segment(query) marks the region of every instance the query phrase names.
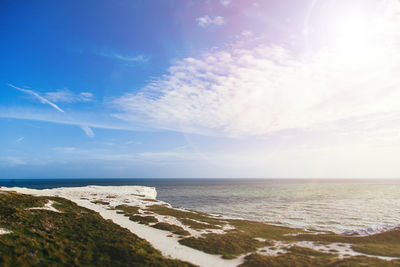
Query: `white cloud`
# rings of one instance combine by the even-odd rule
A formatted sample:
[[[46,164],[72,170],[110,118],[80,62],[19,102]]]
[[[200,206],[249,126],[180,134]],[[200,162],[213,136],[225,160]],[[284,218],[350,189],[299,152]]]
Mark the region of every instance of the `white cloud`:
[[[131,140],[129,141],[128,141],[124,144],[129,145],[133,144],[136,145],[140,145],[143,143],[139,141],[135,141]]]
[[[379,36],[383,36],[384,44],[366,43],[362,48],[349,46],[351,50],[333,49],[314,51],[301,57],[292,53],[283,47],[262,45],[254,47],[240,47],[231,45],[229,49],[214,50],[196,58],[185,58],[170,67],[166,75],[160,77],[146,86],[139,92],[125,94],[113,102],[122,109],[116,116],[124,120],[139,121],[164,129],[181,130],[186,132],[222,134],[228,136],[244,136],[265,135],[278,131],[293,129],[327,131],[358,132],[361,128],[370,133],[385,128],[389,133],[400,126],[400,108],[398,104],[400,97],[400,77],[397,72],[400,67],[400,55],[398,51],[400,37],[395,28],[389,32],[386,25],[399,24],[400,16],[391,16],[387,23],[382,24],[383,33],[379,32]],[[206,26],[208,18],[201,22]]]
[[[24,139],[24,137],[20,137],[16,139],[15,142],[19,143],[23,141]]]
[[[4,157],[0,157],[0,168],[9,167],[13,167],[21,165],[23,165],[27,164],[27,161],[21,158],[12,156],[6,156]]]
[[[220,26],[226,24],[226,20],[224,17],[220,16],[211,17],[207,15],[205,15],[205,16],[197,18],[196,20],[199,26],[204,28],[209,26],[214,25]]]
[[[75,113],[69,112],[67,117],[65,113],[54,114],[56,113],[43,112],[43,110],[22,108],[10,108],[0,107],[0,118],[5,118],[38,121],[54,123],[58,124],[71,125],[77,126],[86,125],[92,128],[110,129],[114,130],[135,131],[146,131],[150,130],[148,126],[147,127],[129,124],[124,121],[115,120],[115,118],[109,117],[108,114],[104,114],[100,113],[92,114],[80,112]]]
[[[150,59],[150,57],[146,55],[142,54],[137,55],[133,56],[129,56],[120,54],[110,50],[102,50],[97,52],[97,54],[98,54],[105,57],[112,58],[118,60],[129,62],[138,62],[145,63],[149,61]]]
[[[59,152],[68,153],[74,153],[85,152],[85,150],[82,150],[75,147],[57,147],[53,148],[53,149]]]
[[[253,35],[252,31],[247,30],[243,30],[245,31],[242,31],[241,35],[242,33],[242,36],[247,37],[251,37]]]
[[[225,6],[225,7],[229,6],[232,2],[232,0],[220,0],[221,5]]]
[[[63,113],[65,113],[63,110],[49,100],[47,98],[49,98],[53,101],[58,102],[67,102],[82,101],[86,102],[91,100],[94,96],[90,93],[84,92],[79,94],[75,94],[67,90],[61,90],[56,92],[52,92],[46,93],[46,98],[31,90],[20,88],[10,84],[7,85],[14,88],[22,92],[32,95],[38,99],[44,104],[48,104]],[[64,122],[60,121],[60,123],[72,124],[79,125],[80,127],[89,138],[93,138],[94,134],[93,130],[87,125],[80,125],[76,122],[72,122],[70,118],[69,121]],[[0,117],[4,117],[23,118],[24,116],[20,117],[14,113],[14,115],[10,114],[0,114]],[[16,142],[20,142],[25,138],[23,137],[16,140]],[[32,118],[38,120],[44,120],[39,118]],[[52,119],[56,122],[59,121]],[[44,119],[46,121],[50,121],[45,119]]]
[[[86,126],[80,126],[81,128],[89,138],[93,138],[95,135],[93,131],[90,127]]]
[[[67,89],[62,89],[64,90],[58,90],[53,92],[49,92],[45,93],[45,97],[51,101],[56,102],[63,102],[67,103],[78,102],[90,102],[94,100],[94,96],[92,93],[86,92],[82,92],[78,94],[75,93]]]
[[[86,92],[81,92],[79,95],[82,100],[80,101],[88,102],[86,101],[91,101],[93,97],[94,97],[92,93]]]
[[[64,110],[63,110],[55,104],[50,101],[44,97],[39,95],[39,94],[33,91],[28,89],[24,89],[13,85],[12,84],[8,84],[9,86],[14,88],[18,90],[27,94],[29,94],[33,96],[38,99],[41,103],[50,105],[51,106],[61,112],[64,112]]]

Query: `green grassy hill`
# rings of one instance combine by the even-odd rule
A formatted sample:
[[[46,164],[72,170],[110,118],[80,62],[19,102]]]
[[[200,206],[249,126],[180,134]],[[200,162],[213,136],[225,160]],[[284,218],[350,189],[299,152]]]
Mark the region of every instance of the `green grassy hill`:
[[[54,197],[36,197],[17,193],[1,192],[0,197],[0,228],[11,231],[12,233],[0,235],[0,266],[115,266],[192,266],[191,264],[176,260],[166,259],[146,241],[108,220],[103,219],[98,213],[79,206],[66,199]],[[42,207],[49,200],[54,200],[54,206],[60,213],[44,210],[28,210],[32,207]]]

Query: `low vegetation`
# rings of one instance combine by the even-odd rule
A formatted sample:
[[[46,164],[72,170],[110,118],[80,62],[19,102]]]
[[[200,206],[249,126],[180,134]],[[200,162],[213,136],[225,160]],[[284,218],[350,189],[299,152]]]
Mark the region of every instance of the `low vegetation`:
[[[302,241],[326,242],[331,243],[337,242],[351,244],[352,249],[358,252],[373,255],[392,257],[400,257],[400,228],[393,230],[368,236],[360,237],[340,235],[332,233],[322,234],[303,234],[295,236],[290,237],[286,237],[287,240]]]
[[[339,235],[331,232],[319,233],[305,232],[304,230],[275,225],[271,225],[260,222],[219,218],[202,213],[172,208],[161,205],[151,205],[146,210],[157,214],[174,217],[192,229],[209,231],[219,229],[226,225],[232,226],[232,230],[226,230],[223,234],[211,233],[204,234],[199,237],[186,236],[178,241],[182,244],[211,254],[216,254],[228,259],[251,253],[245,260],[242,266],[359,266],[363,265],[374,266],[400,266],[400,260],[387,261],[373,256],[400,257],[400,229],[370,236],[362,237]],[[328,253],[298,246],[294,244],[301,241],[307,241],[322,245],[327,245],[333,243],[341,243],[349,245],[354,251],[370,255],[372,257],[360,256],[349,256],[344,259],[339,259],[337,250],[331,248]],[[293,245],[286,248],[286,252],[273,256],[267,256],[257,253],[263,250],[264,246],[272,250],[277,248],[272,245],[277,241]]]
[[[156,250],[146,241],[108,220],[103,219],[98,213],[78,206],[72,202],[62,198],[54,197],[36,197],[14,193],[0,193],[0,228],[8,229],[12,233],[0,235],[0,266],[134,266],[190,266],[190,264],[180,261],[163,258],[160,252]],[[49,199],[58,203],[54,205],[61,213],[45,210],[28,210],[28,208],[44,206]]]
[[[133,206],[131,206],[123,204],[124,205],[119,205],[114,208],[115,209],[121,211],[121,213],[127,216],[131,216],[137,214],[139,214],[139,207]]]
[[[199,222],[191,219],[182,218],[178,220],[182,221],[180,222],[183,224],[190,227],[191,228],[196,230],[211,229],[219,229],[223,228],[219,225],[213,224],[208,224]]]
[[[244,261],[239,267],[290,267],[294,266],[299,267],[304,267],[327,266],[332,267],[341,266],[356,267],[360,266],[379,267],[390,267],[399,266],[400,262],[391,262],[374,258],[362,256],[353,257],[341,259],[333,257],[332,254],[323,254],[316,256],[314,251],[306,250],[299,250],[292,250],[287,253],[283,253],[277,256],[267,256],[256,253],[251,254],[245,257]]]
[[[328,232],[322,233],[314,233],[292,228],[251,221],[219,218],[205,213],[172,208],[166,205],[152,204],[144,208],[126,205],[119,205],[114,208],[117,212],[128,216],[130,220],[178,235],[180,244],[212,254],[220,255],[224,258],[231,259],[246,254],[242,266],[400,266],[400,260],[387,261],[373,256],[400,257],[400,229],[364,237],[348,236]],[[63,265],[108,266],[140,265],[163,266],[188,266],[189,264],[180,261],[168,260],[146,242],[128,231],[104,219],[94,212],[80,207],[67,200],[53,197],[35,197],[12,193],[0,194],[0,228],[11,231],[10,234],[0,235],[0,265],[10,266],[19,265],[51,265],[55,262],[59,262]],[[322,245],[328,245],[332,243],[340,243],[356,251],[370,256],[348,256],[344,258],[339,257],[339,251],[328,246],[324,252],[309,248],[302,247],[296,244],[302,240]],[[180,221],[183,225],[202,232],[201,236],[195,237],[180,226],[157,220],[156,215],[172,217]],[[32,207],[40,207],[46,204],[49,199],[55,201],[54,207],[62,213],[39,210],[27,210]],[[280,249],[275,245],[279,242],[287,245]],[[106,205],[105,201],[97,199],[96,204]]]
[[[175,225],[163,222],[161,222],[151,226],[153,227],[162,230],[168,231],[175,234],[179,235],[184,236],[190,235],[190,233],[182,228],[182,227]]]
[[[156,223],[159,221],[153,216],[146,216],[134,215],[129,217],[129,219],[133,221],[148,225],[151,223]]]
[[[211,254],[215,254],[222,255],[223,258],[230,259],[234,258],[242,254],[254,251],[261,247],[267,246],[272,244],[269,242],[263,242],[254,239],[249,235],[245,233],[241,233],[236,231],[224,234],[213,234],[215,233],[206,234],[201,237],[197,238],[191,237],[179,240],[179,242],[184,245],[206,252]]]
[[[149,198],[145,198],[141,200],[144,200],[142,201],[153,202],[159,202],[157,200]]]
[[[147,210],[155,213],[160,215],[171,216],[176,218],[182,222],[182,223],[191,227],[201,224],[207,224],[209,229],[214,228],[220,228],[227,223],[220,219],[215,218],[205,213],[190,211],[185,211],[161,205],[152,205],[147,207]]]
[[[105,205],[109,205],[110,203],[108,201],[100,200],[95,200],[91,201],[91,203]]]

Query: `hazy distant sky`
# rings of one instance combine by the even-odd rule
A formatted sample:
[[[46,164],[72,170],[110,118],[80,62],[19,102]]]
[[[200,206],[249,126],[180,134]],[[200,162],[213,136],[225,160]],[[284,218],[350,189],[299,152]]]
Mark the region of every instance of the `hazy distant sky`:
[[[400,2],[396,0],[267,0],[150,0],[26,1],[2,0],[0,6],[0,178],[112,177],[352,177],[388,178],[400,176]]]

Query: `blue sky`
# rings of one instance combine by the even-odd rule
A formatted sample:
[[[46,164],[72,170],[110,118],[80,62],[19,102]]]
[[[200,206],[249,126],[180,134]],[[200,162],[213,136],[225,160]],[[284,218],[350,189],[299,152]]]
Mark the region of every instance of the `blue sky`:
[[[127,0],[109,1],[4,1],[0,2],[1,65],[0,78],[0,178],[107,177],[323,177],[400,177],[400,169],[396,161],[400,151],[399,133],[400,115],[398,104],[400,80],[397,75],[400,64],[399,49],[400,4],[397,0],[339,1],[250,1],[238,0],[138,1]]]

